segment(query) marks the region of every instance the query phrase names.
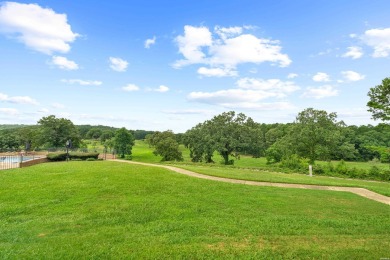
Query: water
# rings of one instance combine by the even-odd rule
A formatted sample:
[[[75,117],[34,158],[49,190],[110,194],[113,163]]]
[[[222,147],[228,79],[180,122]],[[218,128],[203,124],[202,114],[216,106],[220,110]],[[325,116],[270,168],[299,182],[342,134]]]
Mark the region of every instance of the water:
[[[1,156],[0,154],[0,162],[9,163],[19,163],[20,161],[20,156]],[[38,159],[38,157],[28,156],[23,156],[22,159],[23,162],[35,159]]]

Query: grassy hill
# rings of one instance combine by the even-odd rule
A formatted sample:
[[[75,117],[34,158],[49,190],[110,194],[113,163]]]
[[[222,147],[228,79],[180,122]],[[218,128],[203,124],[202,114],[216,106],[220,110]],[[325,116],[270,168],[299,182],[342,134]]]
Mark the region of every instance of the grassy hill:
[[[102,161],[104,162],[70,162],[42,164],[27,168],[2,171],[0,175],[0,259],[44,259],[127,258],[134,259],[191,258],[314,259],[378,259],[389,256],[390,234],[390,207],[349,193],[250,186],[221,183],[188,177],[163,169]]]

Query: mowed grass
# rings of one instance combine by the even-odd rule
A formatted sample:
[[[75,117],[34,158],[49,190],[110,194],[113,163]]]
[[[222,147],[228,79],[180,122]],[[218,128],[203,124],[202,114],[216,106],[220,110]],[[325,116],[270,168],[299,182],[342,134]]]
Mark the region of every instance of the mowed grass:
[[[390,257],[390,206],[360,197],[351,193],[249,186],[216,182],[188,177],[162,169],[115,162],[65,162],[41,164],[27,168],[2,171],[0,175],[0,259],[94,259],[98,258],[141,259],[237,259],[377,259]]]
[[[132,149],[132,160],[141,162],[145,162],[156,163],[160,162],[162,158],[161,156],[157,156],[153,154],[153,148],[149,147],[149,145],[144,141],[140,140],[136,140],[134,145]]]
[[[183,153],[184,161],[183,163],[173,163],[175,166],[206,175],[230,178],[235,179],[257,181],[272,182],[319,185],[334,186],[356,187],[365,188],[378,193],[388,196],[390,196],[390,182],[384,182],[354,179],[347,179],[325,176],[316,176],[310,177],[307,175],[295,173],[284,173],[262,170],[267,167],[265,158],[253,158],[246,156],[242,156],[240,160],[236,160],[234,166],[225,166],[219,163],[218,159],[223,160],[220,156],[216,154],[213,156],[216,163],[210,164],[192,163],[190,158],[188,149],[182,146],[179,146]],[[154,155],[151,148],[143,141],[137,141],[133,149],[133,160],[143,162],[158,163],[161,161],[161,157]],[[355,166],[368,167],[372,163],[346,162]],[[382,166],[387,167],[383,163]]]
[[[315,176],[311,177],[303,174],[287,173],[270,172],[251,169],[246,169],[212,166],[207,166],[197,165],[179,165],[178,167],[182,168],[206,175],[230,178],[234,179],[256,181],[271,182],[303,184],[320,185],[333,186],[356,187],[364,188],[390,197],[390,183],[388,182],[371,181],[354,179],[347,179],[324,176]]]

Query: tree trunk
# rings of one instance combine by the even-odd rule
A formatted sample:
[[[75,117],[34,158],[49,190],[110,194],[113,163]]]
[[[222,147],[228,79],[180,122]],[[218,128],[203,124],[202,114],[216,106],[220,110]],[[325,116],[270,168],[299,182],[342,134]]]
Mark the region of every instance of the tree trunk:
[[[229,153],[227,152],[222,152],[221,154],[224,159],[224,164],[227,165],[229,164]]]

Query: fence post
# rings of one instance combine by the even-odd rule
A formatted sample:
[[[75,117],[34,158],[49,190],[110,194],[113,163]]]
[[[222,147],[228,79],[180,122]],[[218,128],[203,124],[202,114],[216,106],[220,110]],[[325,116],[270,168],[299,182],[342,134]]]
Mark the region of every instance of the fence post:
[[[19,168],[23,167],[22,166],[23,158],[23,154],[24,153],[20,152],[20,157],[19,164]]]

